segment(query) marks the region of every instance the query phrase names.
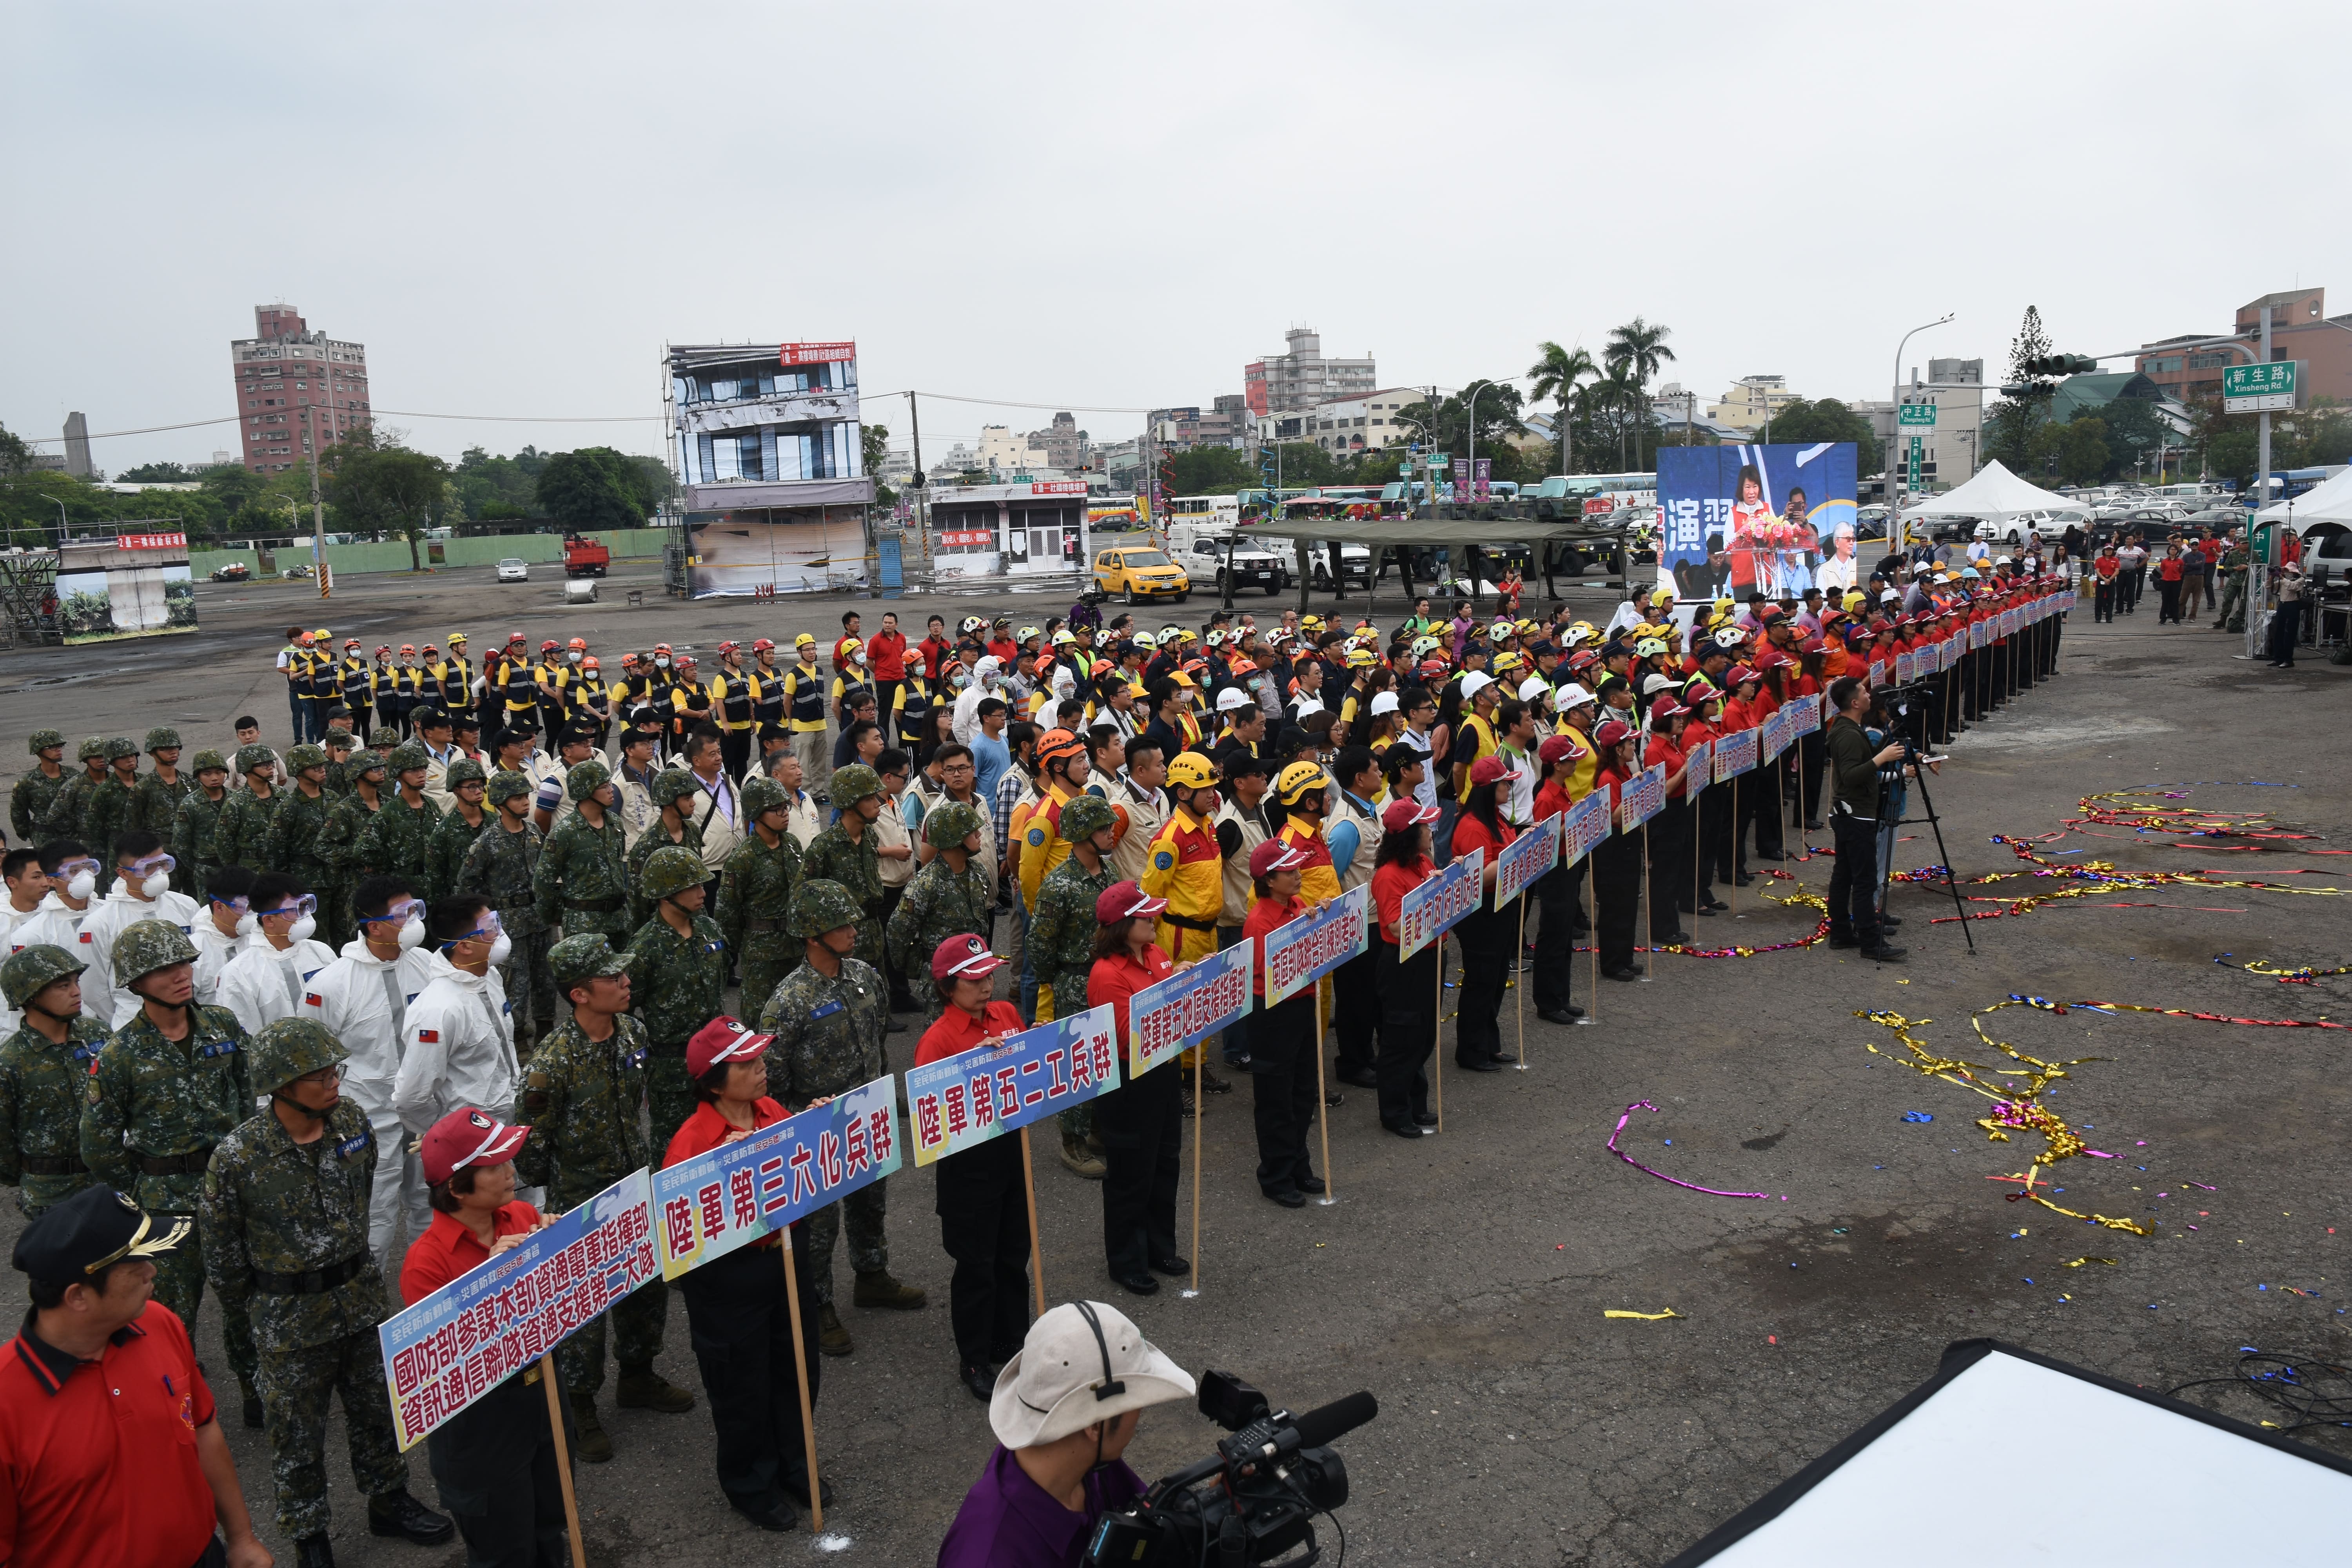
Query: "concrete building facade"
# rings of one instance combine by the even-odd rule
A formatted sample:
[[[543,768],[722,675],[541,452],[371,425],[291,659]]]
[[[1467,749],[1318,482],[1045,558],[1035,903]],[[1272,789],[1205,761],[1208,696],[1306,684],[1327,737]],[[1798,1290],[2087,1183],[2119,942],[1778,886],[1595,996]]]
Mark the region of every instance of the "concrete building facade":
[[[2229,332],[2183,334],[2147,344],[2135,364],[2169,396],[2186,404],[2221,395],[2221,369],[2230,364],[2246,363],[2249,356],[2220,344],[2193,348],[2185,346],[2199,338],[2233,336],[2259,353],[2263,308],[2272,308],[2273,360],[2307,362],[2309,384],[2304,389],[2306,399],[2324,395],[2352,403],[2352,314],[2329,317],[2325,310],[2324,288],[2315,287],[2264,295],[2238,308]]]
[[[871,500],[871,481],[864,472],[854,342],[671,346],[667,354],[677,468],[690,510],[855,504]]]
[[[1377,386],[1376,363],[1369,353],[1361,359],[1325,358],[1318,335],[1312,328],[1299,327],[1286,332],[1286,351],[1244,365],[1244,396],[1247,409],[1254,415],[1304,413],[1323,402],[1369,395]]]
[[[282,303],[255,306],[256,337],[231,342],[232,361],[246,468],[257,473],[283,472],[310,456],[313,431],[320,447],[334,444],[352,430],[372,424],[372,407],[364,346],[312,331],[292,306]]]
[[[1761,428],[1776,410],[1800,400],[1800,395],[1787,387],[1784,377],[1778,374],[1756,374],[1740,377],[1721,398],[1705,410],[1708,420],[1742,432],[1752,433]]]

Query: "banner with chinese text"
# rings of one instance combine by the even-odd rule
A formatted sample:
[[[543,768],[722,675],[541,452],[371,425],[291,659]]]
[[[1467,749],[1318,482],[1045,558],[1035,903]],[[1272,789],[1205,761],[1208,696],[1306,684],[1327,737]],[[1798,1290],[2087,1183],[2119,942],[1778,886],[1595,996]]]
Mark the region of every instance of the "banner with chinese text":
[[[1113,1009],[1107,1004],[1066,1019],[1057,1019],[1009,1037],[998,1047],[971,1049],[908,1069],[905,1082],[916,1165],[921,1167],[1092,1099],[1118,1086]]]

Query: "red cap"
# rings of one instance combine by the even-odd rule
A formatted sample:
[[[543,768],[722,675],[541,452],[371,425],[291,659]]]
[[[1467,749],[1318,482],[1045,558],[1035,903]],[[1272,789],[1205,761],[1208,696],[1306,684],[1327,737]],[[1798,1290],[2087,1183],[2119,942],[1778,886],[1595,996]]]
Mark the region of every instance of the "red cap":
[[[1390,833],[1397,833],[1437,821],[1443,814],[1436,807],[1421,805],[1410,799],[1400,799],[1391,803],[1382,813],[1381,819],[1385,830]]]
[[[1104,891],[1097,898],[1096,908],[1098,923],[1106,925],[1131,917],[1155,915],[1167,908],[1167,900],[1146,896],[1134,880],[1118,882]]]
[[[1548,737],[1539,744],[1538,751],[1538,761],[1548,763],[1556,763],[1571,759],[1580,754],[1584,749],[1579,740],[1571,734],[1560,732]]]
[[[936,982],[956,978],[985,976],[1004,966],[1005,961],[993,954],[985,941],[971,932],[948,937],[936,949],[931,961],[931,973]]]
[[[1674,717],[1688,714],[1691,710],[1680,703],[1671,693],[1659,695],[1654,702],[1650,716],[1653,724],[1662,722]]]
[[[1501,781],[1517,775],[1499,754],[1480,758],[1472,767],[1468,777],[1473,786]]]
[[[1594,741],[1603,750],[1611,749],[1632,738],[1635,732],[1632,727],[1621,720],[1612,719],[1602,722],[1594,732]]]
[[[1307,854],[1278,838],[1269,838],[1254,848],[1249,856],[1248,869],[1252,879],[1262,879],[1279,870],[1295,869],[1306,865],[1309,858]]]
[[[768,1048],[775,1037],[757,1032],[736,1017],[721,1015],[708,1022],[691,1037],[685,1054],[688,1078],[698,1079],[712,1067],[721,1062],[753,1058]]]
[[[455,1110],[437,1121],[420,1142],[420,1157],[425,1179],[429,1184],[446,1182],[458,1168],[495,1166],[510,1160],[530,1132],[528,1126],[509,1126],[485,1111],[475,1110]]]

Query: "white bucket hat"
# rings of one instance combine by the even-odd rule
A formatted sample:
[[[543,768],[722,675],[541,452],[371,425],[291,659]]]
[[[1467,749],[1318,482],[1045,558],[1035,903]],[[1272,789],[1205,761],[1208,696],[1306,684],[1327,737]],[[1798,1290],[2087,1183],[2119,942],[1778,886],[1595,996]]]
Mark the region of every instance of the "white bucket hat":
[[[997,1439],[1009,1450],[1047,1444],[1126,1412],[1192,1396],[1195,1381],[1150,1342],[1125,1315],[1103,1302],[1083,1301],[1057,1305],[1032,1324],[1021,1351],[1001,1370],[990,1405],[990,1422]]]

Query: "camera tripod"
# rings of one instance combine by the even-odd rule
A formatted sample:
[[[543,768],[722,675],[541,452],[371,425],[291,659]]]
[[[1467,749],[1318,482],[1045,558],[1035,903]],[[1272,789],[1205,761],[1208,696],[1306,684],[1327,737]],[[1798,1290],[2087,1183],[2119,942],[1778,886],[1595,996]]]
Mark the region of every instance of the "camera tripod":
[[[1922,686],[1892,688],[1882,700],[1889,712],[1891,732],[1905,746],[1904,763],[1912,770],[1925,812],[1924,818],[1902,817],[1895,826],[1925,820],[1932,828],[1949,891],[1969,954],[1976,955],[1970,921],[1958,889],[1957,873],[1949,857],[1927,782],[1928,771],[1914,731],[1924,728],[1927,714],[1910,699]],[[1881,900],[1892,874],[1891,854],[1879,868]]]

